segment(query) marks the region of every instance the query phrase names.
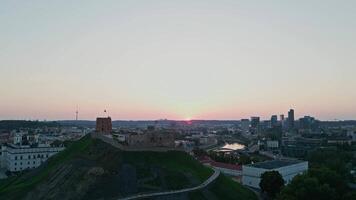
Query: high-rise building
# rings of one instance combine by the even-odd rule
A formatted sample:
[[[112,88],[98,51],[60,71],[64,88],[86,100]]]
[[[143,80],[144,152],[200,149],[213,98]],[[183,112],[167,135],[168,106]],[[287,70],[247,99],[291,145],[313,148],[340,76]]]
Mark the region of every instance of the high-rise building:
[[[289,129],[294,128],[294,111],[295,110],[291,109],[290,110],[288,113],[288,127],[291,128]]]
[[[277,115],[272,115],[271,118],[271,127],[274,127],[278,126],[278,120]]]
[[[241,125],[240,125],[243,132],[245,132],[245,133],[249,131],[250,121],[249,119],[241,119]]]
[[[286,120],[284,114],[281,114],[280,117],[280,124],[283,130],[286,126]]]
[[[285,120],[284,115],[285,114],[281,114],[280,117],[280,121],[283,122]]]
[[[258,128],[258,127],[260,123],[260,117],[251,117],[251,127],[254,128]]]
[[[304,117],[299,119],[299,122],[300,128],[304,129],[308,129],[315,128],[316,122],[315,118],[313,117],[308,116],[304,116]]]

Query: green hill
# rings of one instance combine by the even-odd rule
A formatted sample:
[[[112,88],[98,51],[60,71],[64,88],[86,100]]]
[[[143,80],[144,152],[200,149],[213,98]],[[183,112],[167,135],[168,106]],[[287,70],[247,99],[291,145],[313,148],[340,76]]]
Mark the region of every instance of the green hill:
[[[208,178],[214,172],[210,169],[203,166],[190,156],[183,152],[174,151],[168,152],[125,152],[115,148],[99,140],[93,139],[89,137],[85,137],[79,141],[69,144],[66,150],[51,158],[39,168],[31,171],[25,172],[18,176],[0,182],[0,199],[115,199],[137,193],[163,191],[192,187],[198,185]],[[208,188],[201,191],[176,196],[176,199],[210,199],[206,197],[212,196],[215,199],[254,199],[255,197],[253,193],[226,177],[222,176]]]

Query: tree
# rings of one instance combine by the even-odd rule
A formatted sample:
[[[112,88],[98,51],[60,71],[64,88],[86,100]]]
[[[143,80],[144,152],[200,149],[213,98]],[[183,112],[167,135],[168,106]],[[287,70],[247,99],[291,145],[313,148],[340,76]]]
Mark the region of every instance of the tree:
[[[250,164],[251,162],[251,160],[250,156],[245,155],[241,155],[239,158],[239,164],[242,165]]]
[[[352,191],[347,193],[342,197],[342,200],[347,200],[356,199],[356,191]]]
[[[340,175],[338,174],[334,171],[324,167],[320,168],[318,168],[310,169],[308,172],[308,176],[316,178],[319,182],[321,184],[326,184],[330,186],[331,188],[335,190],[335,192],[339,194],[340,195],[342,195],[348,192],[349,189],[348,188],[346,180]]]
[[[206,156],[207,154],[207,152],[202,149],[198,148],[194,148],[193,151],[194,155],[199,157],[200,156]]]
[[[281,175],[278,171],[266,171],[268,172],[264,172],[261,176],[260,189],[261,187],[262,192],[264,192],[271,198],[275,198],[276,196],[281,190],[284,185],[284,181],[282,176]]]
[[[283,200],[287,199],[290,200],[304,200],[308,199],[329,200],[333,200],[337,199],[335,190],[331,188],[328,184],[321,184],[316,177],[311,177],[307,174],[302,174],[304,175],[297,175],[297,176],[293,178],[292,182],[282,189],[281,193],[279,194],[278,199]]]
[[[311,169],[312,168],[318,168],[325,167],[335,171],[337,173],[343,177],[343,178],[348,179],[350,178],[349,171],[351,170],[349,165],[348,163],[352,160],[353,156],[352,152],[347,152],[342,150],[336,149],[318,149],[313,151],[308,154],[307,159],[309,161]]]

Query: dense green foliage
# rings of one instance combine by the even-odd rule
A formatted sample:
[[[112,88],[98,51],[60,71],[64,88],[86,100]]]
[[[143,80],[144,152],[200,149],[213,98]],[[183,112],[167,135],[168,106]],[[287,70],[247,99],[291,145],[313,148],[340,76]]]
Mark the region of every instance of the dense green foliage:
[[[295,177],[290,184],[287,185],[281,192],[279,199],[291,199],[295,200],[316,199],[344,200],[349,199],[355,199],[356,193],[349,188],[348,184],[353,181],[350,171],[355,164],[355,159],[353,156],[354,147],[346,145],[347,146],[340,146],[332,148],[326,148],[320,149],[310,152],[306,159],[309,161],[310,168],[306,174],[300,175]]]
[[[277,171],[266,171],[268,172],[264,172],[261,176],[261,181],[259,185],[261,189],[261,191],[266,193],[268,197],[273,198],[279,193],[281,189],[284,185],[284,180],[280,173]]]
[[[328,200],[335,199],[336,195],[335,191],[327,184],[323,184],[318,181],[318,179],[305,174],[306,175],[300,175],[296,176],[288,186],[283,189],[279,197],[279,199],[284,200],[286,199],[291,200],[304,200],[309,199]]]
[[[318,168],[325,167],[335,171],[336,172],[348,180],[350,177],[349,173],[352,167],[353,154],[352,151],[347,151],[340,148],[335,149],[331,148],[328,148],[324,149],[320,149],[313,151],[307,156],[307,160],[309,161],[311,169],[312,168]]]
[[[2,120],[4,121],[0,121],[0,130],[5,130],[9,131],[23,128],[27,128],[31,129],[47,127],[60,127],[60,124],[56,122],[52,122],[36,121],[15,120]]]

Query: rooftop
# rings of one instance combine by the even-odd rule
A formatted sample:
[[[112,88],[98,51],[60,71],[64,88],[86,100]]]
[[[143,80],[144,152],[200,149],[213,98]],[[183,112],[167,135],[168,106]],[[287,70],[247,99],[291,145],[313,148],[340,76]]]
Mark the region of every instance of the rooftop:
[[[217,162],[211,162],[210,164],[214,167],[222,168],[227,169],[241,171],[242,169],[241,165],[232,164]]]
[[[52,146],[48,144],[41,144],[25,145],[19,145],[10,143],[6,143],[5,146],[10,149],[27,149],[40,148],[44,149],[47,148],[51,148],[64,147],[62,146]]]
[[[205,164],[209,164],[214,167],[225,168],[225,169],[236,170],[241,171],[242,168],[241,165],[232,164],[217,162],[211,159],[210,157],[206,156],[200,156],[202,157],[198,157],[198,159],[201,163]]]
[[[295,160],[268,160],[270,161],[266,161],[252,164],[246,166],[248,166],[257,168],[270,169],[274,169],[283,167],[300,163],[304,162],[305,161]]]

